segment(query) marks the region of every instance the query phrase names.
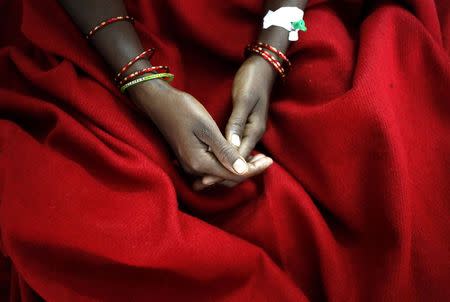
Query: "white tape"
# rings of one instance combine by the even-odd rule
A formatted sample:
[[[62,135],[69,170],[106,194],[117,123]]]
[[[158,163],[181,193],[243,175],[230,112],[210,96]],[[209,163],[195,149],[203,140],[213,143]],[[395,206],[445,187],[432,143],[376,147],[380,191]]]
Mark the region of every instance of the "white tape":
[[[296,7],[282,7],[274,11],[269,10],[265,17],[264,16],[263,28],[266,29],[272,26],[278,26],[286,29],[289,33],[289,41],[298,41],[298,29],[294,29],[292,25],[293,22],[297,22],[303,20],[304,11]]]

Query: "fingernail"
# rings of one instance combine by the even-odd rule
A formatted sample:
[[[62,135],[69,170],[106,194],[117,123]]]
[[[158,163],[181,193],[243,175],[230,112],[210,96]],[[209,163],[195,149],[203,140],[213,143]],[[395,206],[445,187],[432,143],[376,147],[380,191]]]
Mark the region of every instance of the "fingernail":
[[[214,184],[216,181],[216,177],[210,176],[205,176],[204,178],[203,176],[202,183],[207,186]]]
[[[239,147],[241,143],[241,141],[239,135],[235,134],[232,134],[231,137],[231,142],[234,146]]]
[[[268,157],[264,159],[264,164],[268,166],[272,165],[273,163],[273,159],[272,159]]]
[[[233,164],[233,169],[239,174],[243,174],[247,172],[248,170],[248,166],[247,164],[243,159],[239,158]]]

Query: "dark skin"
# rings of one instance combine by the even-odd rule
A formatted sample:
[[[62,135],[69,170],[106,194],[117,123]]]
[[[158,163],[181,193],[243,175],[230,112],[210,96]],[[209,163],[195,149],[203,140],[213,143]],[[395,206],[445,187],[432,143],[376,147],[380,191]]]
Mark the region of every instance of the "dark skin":
[[[232,90],[233,110],[226,127],[225,133],[227,140],[231,143],[236,140],[232,139],[233,134],[238,136],[240,141],[239,146],[236,146],[243,157],[247,157],[254,148],[265,132],[271,91],[277,75],[276,71],[260,56],[254,55],[244,61],[237,73],[234,80]],[[273,26],[267,29],[263,29],[258,37],[258,41],[269,44],[281,51],[285,53],[289,46],[288,33],[285,29]],[[308,0],[266,0],[265,5],[265,9],[274,11],[279,8],[284,6],[297,7],[304,10]],[[201,180],[196,182],[196,186],[201,189],[219,183],[229,186],[233,186],[238,183],[211,176],[206,176]]]
[[[233,111],[227,126],[225,138],[212,118],[200,102],[190,95],[172,87],[162,80],[153,80],[133,86],[128,91],[130,97],[135,103],[154,122],[174,151],[181,165],[186,172],[200,177],[193,185],[194,189],[199,190],[216,183],[232,186],[261,173],[274,162],[266,155],[248,156],[264,133],[267,116],[269,98],[276,74],[270,65],[263,59],[257,56],[251,56],[242,65],[235,78],[232,91],[233,103]],[[91,42],[111,67],[115,73],[132,58],[144,51],[133,25],[128,22],[117,22],[97,32]],[[85,34],[101,21],[113,16],[128,15],[122,0],[58,0]],[[272,27],[261,32],[259,41],[268,43],[283,51],[288,47],[287,30]],[[307,0],[266,0],[267,8],[274,10],[282,6],[297,6],[303,9]],[[140,60],[130,68],[127,74],[151,66],[149,60]],[[236,134],[243,140],[238,148],[232,144],[232,134]]]

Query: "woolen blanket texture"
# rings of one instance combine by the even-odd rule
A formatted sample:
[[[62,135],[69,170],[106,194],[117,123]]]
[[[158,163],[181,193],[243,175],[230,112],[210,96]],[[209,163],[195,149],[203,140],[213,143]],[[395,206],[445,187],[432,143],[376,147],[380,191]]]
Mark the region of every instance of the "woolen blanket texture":
[[[273,157],[275,163],[262,175],[249,180],[233,189],[217,188],[201,193],[191,191],[189,179],[174,162],[174,155],[152,122],[133,111],[111,80],[113,73],[55,0],[0,0],[0,212],[1,250],[5,256],[1,288],[10,292],[10,301],[287,301],[448,301],[450,297],[450,6],[449,0],[357,1],[309,1],[305,16],[308,31],[288,50],[294,66],[285,83],[277,82],[272,95],[267,132],[256,149]],[[168,65],[176,76],[173,85],[194,95],[203,103],[222,129],[231,113],[231,82],[243,59],[243,48],[257,37],[265,11],[262,0],[139,0],[126,2],[145,47],[157,47],[152,63]]]

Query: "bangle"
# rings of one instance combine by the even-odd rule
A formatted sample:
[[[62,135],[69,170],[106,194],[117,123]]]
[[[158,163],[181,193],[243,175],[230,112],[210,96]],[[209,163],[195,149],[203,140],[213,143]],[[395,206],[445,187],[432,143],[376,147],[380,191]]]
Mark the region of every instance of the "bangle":
[[[116,22],[123,21],[134,22],[134,18],[133,18],[129,16],[118,16],[103,21],[101,22],[90,31],[89,32],[86,36],[86,40],[87,38],[89,40],[96,32],[105,27],[111,24]]]
[[[122,68],[117,74],[114,79],[117,82],[130,67],[134,64],[141,59],[142,59],[147,56],[149,57],[149,59],[153,56],[155,49],[156,48],[151,48],[144,51],[132,59],[124,66]]]
[[[174,75],[170,73],[157,73],[133,80],[123,85],[120,89],[120,90],[123,94],[129,88],[143,82],[150,81],[156,79],[161,79],[161,78],[167,81],[168,82],[172,81],[174,77]]]
[[[290,68],[292,64],[285,54],[271,45],[266,43],[258,42],[254,44],[252,44],[252,46],[255,45],[266,49],[276,54],[279,58],[283,60],[283,62],[288,66],[286,67]]]
[[[262,57],[278,72],[282,79],[286,77],[286,72],[284,68],[282,67],[280,62],[272,55],[263,49],[264,48],[254,46],[254,47],[249,46],[246,50],[246,54],[251,53],[253,53],[258,55]]]
[[[250,48],[248,52],[256,54],[262,57],[270,64],[271,64],[274,69],[278,72],[282,79],[286,77],[286,74],[284,69],[276,59],[266,51],[256,48]]]
[[[256,50],[263,53],[267,56],[271,58],[269,59],[274,62],[272,63],[278,66],[278,67],[282,67],[282,65],[278,59],[274,56],[261,47],[257,46],[250,46],[249,49],[252,50]]]
[[[156,72],[161,73],[159,72],[169,73],[169,67],[167,66],[152,66],[154,67],[145,68],[141,70],[135,72],[127,76],[121,80],[118,84],[118,86],[123,86],[125,83],[130,81],[137,77],[142,75],[144,74]]]

